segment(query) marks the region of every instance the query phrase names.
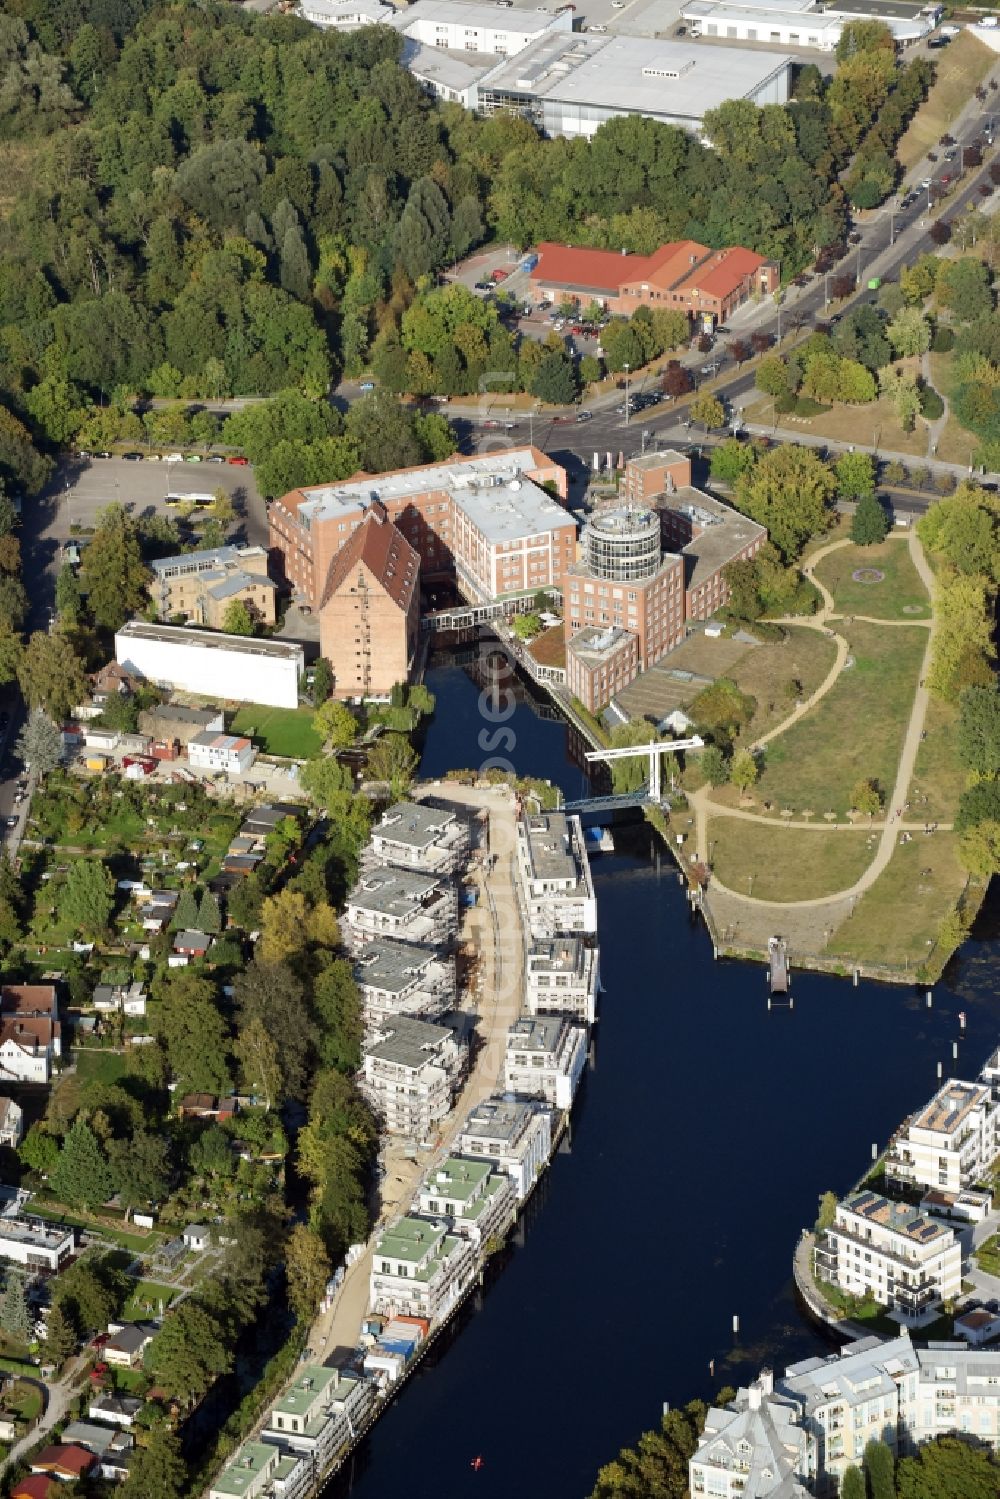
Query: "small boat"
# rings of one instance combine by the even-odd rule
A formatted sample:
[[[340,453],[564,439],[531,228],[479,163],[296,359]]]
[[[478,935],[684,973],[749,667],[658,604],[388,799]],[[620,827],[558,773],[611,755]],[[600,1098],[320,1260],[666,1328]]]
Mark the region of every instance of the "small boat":
[[[771,1007],[772,1000],[778,996],[787,996],[790,1008],[793,1003],[790,993],[791,981],[790,966],[788,960],[786,941],[781,937],[774,935],[769,938],[768,947],[769,973],[768,972],[769,994],[768,1006]]]
[[[615,846],[613,836],[610,829],[598,826],[586,829],[585,835],[588,852],[613,853]]]

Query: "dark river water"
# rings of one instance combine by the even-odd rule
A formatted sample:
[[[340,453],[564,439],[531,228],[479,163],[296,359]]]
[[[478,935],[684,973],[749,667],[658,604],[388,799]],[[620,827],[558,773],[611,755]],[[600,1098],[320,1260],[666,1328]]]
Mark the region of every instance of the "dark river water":
[[[327,1499],[475,1495],[477,1499],[585,1499],[599,1466],[658,1420],[664,1402],[679,1403],[754,1373],[761,1362],[781,1365],[829,1346],[798,1311],[791,1284],[791,1255],[801,1226],[813,1221],[822,1190],[847,1190],[904,1114],[933,1092],[939,1060],[947,1075],[971,1075],[997,1042],[995,995],[1000,924],[989,911],[926,1009],[923,992],[797,973],[794,1010],[768,1010],[763,968],[734,962],[714,963],[705,929],[691,922],[675,868],[643,824],[616,832],[617,852],[594,859],[604,993],[591,1058],[572,1117],[571,1139],[536,1193],[519,1234],[471,1302],[327,1492]],[[431,776],[484,762],[479,732],[489,733],[472,667],[438,663],[427,676],[438,706],[426,742],[422,772]],[[515,737],[510,757],[520,772],[550,778],[575,795],[585,783],[564,724],[543,718],[518,686],[521,701],[506,722]]]

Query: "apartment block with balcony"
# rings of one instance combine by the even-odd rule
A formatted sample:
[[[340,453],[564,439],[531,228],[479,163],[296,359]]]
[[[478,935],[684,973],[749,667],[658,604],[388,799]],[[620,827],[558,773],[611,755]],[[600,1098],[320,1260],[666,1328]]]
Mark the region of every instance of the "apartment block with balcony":
[[[908,1206],[893,1202],[868,1190],[856,1191],[838,1204],[834,1223],[817,1242],[814,1253],[816,1275],[854,1297],[869,1294],[903,1325],[921,1326],[934,1318],[941,1302],[961,1294],[961,1245],[951,1229]]]
[[[364,857],[366,862],[387,865],[438,875],[454,874],[468,858],[470,839],[467,820],[450,808],[438,808],[427,802],[398,802],[388,808],[378,824],[372,829],[370,843]]]
[[[360,947],[354,965],[354,977],[360,993],[366,1027],[371,1033],[399,1015],[431,1021],[437,1019],[454,1007],[457,997],[457,984],[454,958],[438,954],[436,949],[398,941],[391,938],[378,938]]]
[[[724,1408],[710,1408],[696,1451],[689,1462],[689,1489],[692,1496],[710,1496],[714,1499],[742,1499],[746,1494],[756,1499],[809,1499],[810,1490],[803,1481],[815,1472],[816,1440],[804,1427],[796,1401],[775,1394],[772,1372],[763,1369],[758,1379],[747,1389],[740,1389],[734,1401]]]
[[[284,1454],[272,1444],[252,1441],[244,1444],[232,1457],[210,1488],[209,1499],[300,1499],[307,1494],[314,1478],[312,1464],[304,1458]]]
[[[987,1083],[952,1080],[943,1085],[926,1106],[907,1120],[892,1142],[885,1164],[886,1180],[904,1189],[919,1186],[957,1193],[983,1180],[998,1151],[998,1126],[1000,1122],[1000,1106]]]
[[[261,1435],[263,1441],[294,1453],[312,1455],[319,1470],[328,1466],[338,1452],[352,1440],[364,1422],[375,1400],[375,1386],[366,1378],[358,1374],[323,1365],[305,1364],[300,1367],[291,1386],[287,1388],[271,1409]]]
[[[550,938],[535,939],[530,943],[526,956],[525,983],[525,1005],[530,1014],[566,1014],[590,1025],[596,1019],[596,999],[599,981],[599,949],[578,935],[560,935]]]
[[[365,870],[346,900],[345,939],[355,953],[373,939],[386,937],[423,946],[447,947],[456,936],[458,917],[457,894],[452,881],[432,874],[386,867],[376,867]]]
[[[585,1028],[571,1024],[564,1016],[521,1017],[508,1031],[504,1069],[504,1090],[521,1098],[538,1098],[565,1111],[571,1107],[587,1056],[587,1033]]]
[[[417,1202],[420,1215],[448,1218],[455,1232],[469,1239],[479,1251],[494,1236],[501,1237],[517,1213],[518,1198],[514,1185],[509,1176],[485,1160],[450,1155],[428,1172],[419,1189]]]
[[[523,1099],[490,1097],[471,1110],[454,1143],[455,1151],[463,1156],[485,1160],[509,1176],[521,1201],[525,1199],[544,1168],[551,1152],[552,1136],[552,1112],[549,1106],[540,1102]]]
[[[517,829],[518,869],[525,901],[531,936],[538,938],[552,937],[558,933],[596,933],[596,903],[588,858],[579,817],[558,812],[522,817]]]
[[[364,1045],[359,1086],[390,1132],[420,1141],[430,1139],[437,1125],[449,1114],[468,1063],[468,1049],[452,1028],[398,1015],[373,1032]]]
[[[1000,1350],[976,1348],[957,1343],[935,1343],[915,1350],[918,1372],[915,1394],[903,1413],[908,1446],[913,1447],[937,1437],[954,1433],[996,1450],[1000,1449]]]
[[[451,1232],[446,1222],[410,1214],[397,1220],[378,1235],[374,1246],[370,1282],[370,1304],[374,1312],[390,1316],[407,1315],[427,1318],[432,1324],[439,1322],[457,1303],[477,1273],[478,1263],[476,1251],[470,1239]]]

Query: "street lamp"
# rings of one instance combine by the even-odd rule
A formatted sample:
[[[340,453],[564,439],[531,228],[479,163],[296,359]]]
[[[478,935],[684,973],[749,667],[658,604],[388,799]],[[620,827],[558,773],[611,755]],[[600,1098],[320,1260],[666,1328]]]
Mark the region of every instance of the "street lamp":
[[[625,426],[629,426],[630,404],[630,387],[629,382],[630,362],[623,362],[623,367],[625,374]]]
[[[827,270],[824,274],[824,309],[828,308],[829,302],[829,271]]]

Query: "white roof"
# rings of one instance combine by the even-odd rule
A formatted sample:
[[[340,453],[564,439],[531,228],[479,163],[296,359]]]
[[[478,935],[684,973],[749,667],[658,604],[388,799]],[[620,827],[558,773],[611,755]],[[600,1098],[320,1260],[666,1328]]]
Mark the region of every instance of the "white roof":
[[[746,6],[742,0],[726,0],[722,3],[715,3],[711,0],[691,0],[681,11],[682,19],[703,22],[710,21],[719,24],[734,24],[797,28],[803,36],[821,36],[827,33],[839,37],[845,24],[842,19],[819,13],[808,12],[792,3],[782,4],[780,8],[768,9]]]
[[[474,86],[495,64],[497,58],[492,54],[451,51],[416,41],[410,37],[405,37],[401,64],[415,77],[436,87],[444,87],[463,93]]]
[[[551,11],[511,9],[478,0],[416,0],[397,13],[392,23],[398,29],[408,32],[419,23],[436,23],[515,33],[539,33],[551,27],[557,19]]]
[[[392,5],[381,3],[381,0],[300,0],[300,11],[305,19],[331,25],[391,23],[396,13]]]

